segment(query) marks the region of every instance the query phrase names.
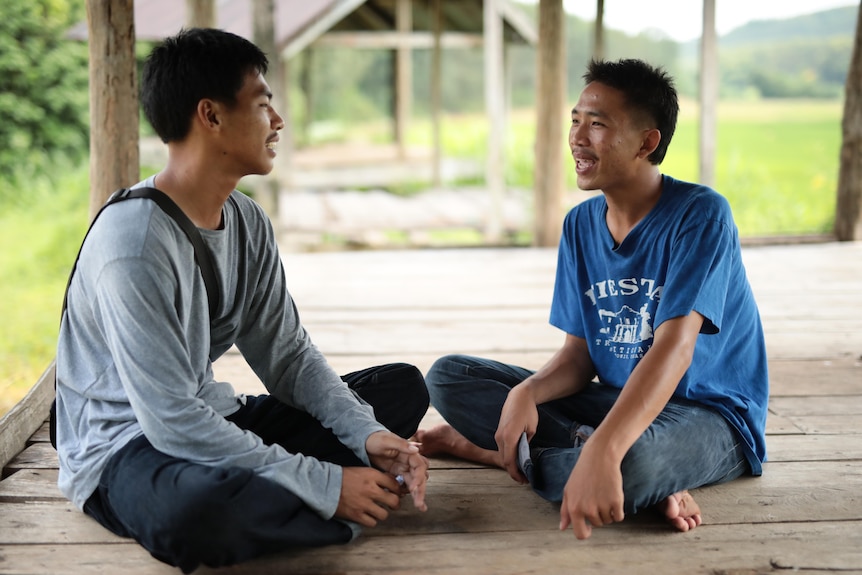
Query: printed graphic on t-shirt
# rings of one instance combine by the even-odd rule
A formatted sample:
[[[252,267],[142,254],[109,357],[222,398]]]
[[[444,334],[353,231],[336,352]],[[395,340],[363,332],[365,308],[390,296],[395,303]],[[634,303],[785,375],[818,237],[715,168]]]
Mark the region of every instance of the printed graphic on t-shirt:
[[[584,293],[591,301],[596,309],[600,322],[600,326],[595,338],[595,344],[621,360],[640,359],[649,348],[653,337],[652,315],[649,310],[651,302],[658,302],[663,286],[656,286],[655,280],[647,279],[626,278],[619,280],[605,280],[594,284]],[[624,298],[627,303],[620,303]]]

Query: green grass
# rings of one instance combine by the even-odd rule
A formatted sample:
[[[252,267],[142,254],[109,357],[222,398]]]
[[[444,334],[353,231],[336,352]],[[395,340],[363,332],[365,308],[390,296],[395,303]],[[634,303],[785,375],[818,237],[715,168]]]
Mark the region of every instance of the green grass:
[[[715,189],[729,199],[742,236],[828,233],[833,225],[841,140],[842,103],[835,101],[748,101],[720,103],[718,113]],[[506,180],[509,186],[532,189],[534,164],[533,150],[535,126],[532,111],[515,111],[507,126],[507,151]],[[698,181],[698,121],[696,103],[683,102],[677,130],[661,168],[663,172],[683,180]],[[444,154],[484,159],[488,128],[482,116],[460,116],[445,119],[442,131]],[[410,143],[416,145],[431,145],[430,129],[426,122],[416,121],[410,133]],[[576,189],[575,176],[566,141],[567,123],[559,151],[563,155],[568,189]]]
[[[9,184],[0,184],[6,187],[5,192],[15,192],[15,200],[7,199],[0,210],[0,270],[3,280],[0,284],[0,315],[3,319],[0,329],[0,415],[9,410],[33,385],[54,356],[63,294],[68,273],[87,224],[87,169],[82,168],[62,177],[54,185],[45,178],[26,181],[28,185],[15,188]]]
[[[824,233],[832,229],[839,162],[842,105],[838,102],[755,102],[721,103],[719,109],[716,189],[729,199],[742,236]],[[21,179],[23,186],[0,182],[0,319],[0,415],[24,395],[54,356],[62,296],[67,275],[87,225],[88,183],[87,166],[69,170],[59,165],[54,183],[46,177]],[[514,112],[507,126],[507,154],[506,179],[509,185],[529,190],[533,185],[533,112]],[[680,179],[697,180],[698,158],[696,105],[684,101],[679,126],[661,170]],[[445,155],[483,159],[488,129],[482,116],[446,117],[441,130]],[[482,241],[475,231],[449,230],[430,234],[431,243],[474,245]],[[431,137],[427,122],[414,121],[409,136],[412,145],[429,145]],[[385,121],[356,127],[354,133],[377,138],[390,132]],[[576,188],[564,134],[559,149],[566,161],[568,187]],[[511,241],[527,245],[531,239],[527,229]],[[393,243],[407,243],[407,238],[391,237]],[[415,193],[414,184],[400,192]]]

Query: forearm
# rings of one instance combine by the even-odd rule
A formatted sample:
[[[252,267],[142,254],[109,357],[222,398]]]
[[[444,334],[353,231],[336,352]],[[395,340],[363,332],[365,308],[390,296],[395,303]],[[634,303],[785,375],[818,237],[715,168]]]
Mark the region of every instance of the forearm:
[[[529,395],[536,405],[562,398],[576,393],[584,388],[595,376],[595,370],[590,358],[586,343],[583,339],[567,335],[564,344],[544,366],[514,389]]]
[[[691,363],[696,339],[704,318],[695,312],[688,316],[667,321],[657,331],[653,345],[633,371],[612,408],[590,439],[594,448],[599,448],[609,457],[621,461],[630,448],[665,407]]]

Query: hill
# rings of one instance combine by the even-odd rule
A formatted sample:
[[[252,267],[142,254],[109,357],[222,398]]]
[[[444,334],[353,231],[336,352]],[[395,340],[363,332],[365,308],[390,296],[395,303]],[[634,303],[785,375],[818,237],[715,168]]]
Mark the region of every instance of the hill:
[[[740,97],[795,98],[841,98],[851,55],[859,6],[854,5],[830,9],[786,19],[755,20],[735,29],[719,38],[720,83],[722,96]],[[696,71],[699,41],[691,41],[682,46],[681,53],[684,68]]]
[[[721,47],[732,47],[740,45],[805,40],[825,40],[844,37],[853,37],[857,18],[858,5],[852,5],[785,19],[751,21],[721,37],[720,42]]]

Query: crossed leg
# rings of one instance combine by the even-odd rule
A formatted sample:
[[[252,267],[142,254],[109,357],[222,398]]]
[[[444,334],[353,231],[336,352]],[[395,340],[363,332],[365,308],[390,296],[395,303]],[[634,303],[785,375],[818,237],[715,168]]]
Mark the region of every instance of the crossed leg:
[[[420,453],[426,457],[431,457],[439,455],[447,455],[491,466],[503,468],[502,461],[498,451],[484,449],[470,442],[449,424],[441,424],[430,429],[417,431],[414,437],[416,441],[420,443]],[[702,518],[699,506],[687,490],[683,490],[667,497],[656,505],[657,510],[661,512],[670,525],[679,531],[686,532],[702,524]]]

